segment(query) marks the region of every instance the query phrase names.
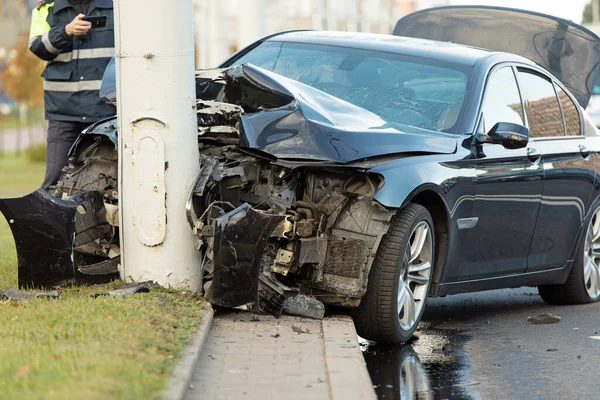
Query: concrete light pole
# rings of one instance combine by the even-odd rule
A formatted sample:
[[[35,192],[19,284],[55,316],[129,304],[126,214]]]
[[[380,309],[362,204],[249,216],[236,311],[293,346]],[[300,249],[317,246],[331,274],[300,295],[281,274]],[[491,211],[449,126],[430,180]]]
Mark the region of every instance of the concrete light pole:
[[[121,263],[121,277],[125,279],[130,277],[137,281],[153,280],[162,285],[198,289],[200,284],[199,264],[191,229],[186,219],[185,203],[199,169],[195,104],[193,13],[192,0],[165,1],[161,0],[129,0],[115,2],[117,71],[117,92],[119,123],[119,172]]]

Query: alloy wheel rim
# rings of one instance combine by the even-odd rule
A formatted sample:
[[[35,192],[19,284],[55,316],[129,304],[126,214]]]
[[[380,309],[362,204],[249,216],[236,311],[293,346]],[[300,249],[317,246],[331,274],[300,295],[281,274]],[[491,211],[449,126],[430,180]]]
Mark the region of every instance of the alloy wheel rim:
[[[584,272],[583,277],[585,286],[589,297],[593,300],[600,298],[600,208],[595,211],[595,212],[589,225],[584,250]]]
[[[429,287],[433,257],[433,243],[432,230],[427,221],[422,221],[416,225],[411,234],[409,242],[403,259],[401,272],[399,280],[397,303],[398,316],[401,328],[406,331],[410,331],[415,325],[424,305]]]

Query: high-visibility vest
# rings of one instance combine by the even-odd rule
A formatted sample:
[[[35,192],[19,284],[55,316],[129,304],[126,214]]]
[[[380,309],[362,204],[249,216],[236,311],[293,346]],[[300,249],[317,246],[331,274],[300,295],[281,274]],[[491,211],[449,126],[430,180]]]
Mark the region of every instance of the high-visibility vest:
[[[51,120],[83,122],[94,122],[115,114],[116,109],[100,100],[99,91],[104,70],[115,53],[114,46],[114,21],[112,0],[91,0],[87,15],[92,16],[107,15],[107,22],[104,28],[91,29],[86,36],[67,36],[64,27],[76,17],[76,11],[67,0],[41,0],[32,13],[29,48],[38,57],[48,62],[42,75],[44,79],[44,94],[46,119]]]

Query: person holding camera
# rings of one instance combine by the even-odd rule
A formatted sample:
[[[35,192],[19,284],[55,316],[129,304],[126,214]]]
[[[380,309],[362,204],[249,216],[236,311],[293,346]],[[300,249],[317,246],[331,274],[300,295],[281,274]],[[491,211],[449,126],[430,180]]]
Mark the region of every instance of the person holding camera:
[[[114,107],[103,102],[99,95],[102,77],[110,60],[114,55],[114,29],[113,0],[40,0],[32,13],[29,48],[40,59],[48,62],[42,75],[44,79],[44,93],[45,117],[48,121],[48,129],[45,179],[41,188],[47,189],[59,180],[62,168],[66,165],[68,153],[79,134],[92,123],[114,115],[116,111]]]

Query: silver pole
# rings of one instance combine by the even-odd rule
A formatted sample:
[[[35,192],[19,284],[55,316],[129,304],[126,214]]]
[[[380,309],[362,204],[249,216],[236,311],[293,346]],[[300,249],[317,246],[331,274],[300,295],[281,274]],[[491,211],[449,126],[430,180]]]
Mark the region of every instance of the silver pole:
[[[123,279],[131,278],[136,281],[153,280],[162,285],[197,290],[200,284],[198,256],[194,249],[194,239],[186,217],[185,206],[187,197],[199,170],[195,100],[193,11],[192,0],[165,1],[161,0],[130,0],[115,2],[117,70],[117,91],[119,126],[119,180],[122,263],[120,272]]]

